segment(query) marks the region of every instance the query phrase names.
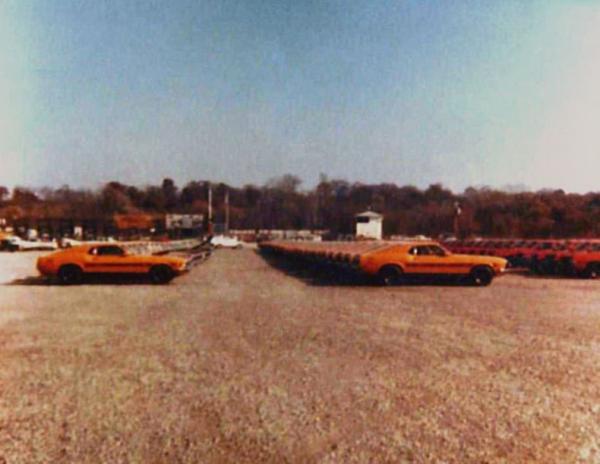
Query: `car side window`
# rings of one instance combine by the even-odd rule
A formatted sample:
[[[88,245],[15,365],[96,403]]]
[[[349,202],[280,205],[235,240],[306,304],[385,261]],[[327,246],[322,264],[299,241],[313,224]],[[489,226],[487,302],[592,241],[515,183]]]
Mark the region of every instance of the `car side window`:
[[[106,246],[102,247],[98,247],[97,250],[96,254],[99,256],[122,256],[124,255],[124,251],[120,247],[114,246]]]
[[[438,256],[445,256],[446,254],[446,253],[441,247],[437,246],[430,246],[431,254]]]
[[[419,247],[415,247],[417,251],[416,254],[419,256],[430,255],[431,253],[430,247],[428,246],[417,246]]]

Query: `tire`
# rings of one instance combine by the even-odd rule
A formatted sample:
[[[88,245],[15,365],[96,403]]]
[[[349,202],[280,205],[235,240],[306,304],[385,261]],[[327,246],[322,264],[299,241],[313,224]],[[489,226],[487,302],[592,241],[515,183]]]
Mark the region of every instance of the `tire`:
[[[538,275],[542,274],[542,271],[540,263],[537,259],[532,259],[530,262],[529,267],[531,272]]]
[[[470,282],[475,286],[481,287],[490,285],[493,279],[493,271],[488,267],[476,267],[471,271],[470,276]]]
[[[398,285],[402,283],[403,272],[401,268],[397,266],[385,266],[378,272],[378,278],[381,285],[386,286],[393,286]]]
[[[550,264],[546,261],[538,261],[536,269],[537,274],[542,275],[547,275],[551,274]]]
[[[568,276],[572,276],[576,274],[575,269],[573,264],[571,260],[563,259],[561,259],[558,264],[557,269],[557,273],[560,275]]]
[[[164,265],[158,265],[160,266],[155,266],[150,269],[149,274],[150,281],[154,284],[158,285],[159,284],[166,284],[170,282],[175,276],[172,270],[168,266]]]
[[[78,266],[74,265],[65,265],[60,267],[57,274],[59,282],[63,285],[75,285],[80,284],[83,280],[83,273],[82,269]]]
[[[527,267],[527,265],[523,256],[521,255],[516,255],[512,257],[513,265],[513,267],[521,268],[522,267]]]
[[[600,273],[600,263],[591,263],[585,268],[584,275],[585,277],[589,279],[596,279],[599,277]]]

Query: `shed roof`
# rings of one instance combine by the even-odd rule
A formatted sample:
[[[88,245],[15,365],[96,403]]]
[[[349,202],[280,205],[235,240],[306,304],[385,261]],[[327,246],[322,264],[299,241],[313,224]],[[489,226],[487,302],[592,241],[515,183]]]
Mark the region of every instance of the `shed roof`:
[[[365,211],[354,216],[357,217],[365,217],[374,219],[378,219],[383,218],[383,215],[380,214],[373,211]]]

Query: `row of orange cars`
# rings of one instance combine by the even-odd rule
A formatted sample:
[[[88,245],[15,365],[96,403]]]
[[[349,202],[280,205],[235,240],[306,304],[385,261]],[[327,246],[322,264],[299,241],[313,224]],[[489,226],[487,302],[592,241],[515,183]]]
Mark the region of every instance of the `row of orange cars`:
[[[467,239],[465,240],[448,240],[443,242],[445,247],[456,253],[475,255],[495,256],[505,258],[508,262],[509,266],[517,268],[529,268],[533,273],[543,274],[574,275],[592,278],[600,276],[600,239]]]
[[[315,242],[273,241],[260,243],[261,250],[288,258],[315,263],[321,267],[332,266],[338,269],[354,271],[375,277],[383,284],[388,285],[415,277],[456,277],[478,285],[488,285],[494,277],[502,274],[508,267],[529,269],[536,274],[555,274],[593,278],[600,276],[600,239],[497,239],[447,240],[439,242],[423,239],[406,239],[399,241]]]
[[[536,273],[578,275],[594,278],[600,276],[600,240],[447,240],[441,244],[435,241],[418,239],[401,241],[313,242],[273,241],[260,243],[260,250],[323,265],[332,265],[338,268],[360,272],[378,278],[382,284],[391,285],[412,277],[453,277],[465,279],[476,285],[488,285],[494,277],[502,274],[508,266],[529,268]],[[184,258],[141,254],[118,243],[92,243],[67,249],[40,257],[37,262],[37,268],[42,275],[56,277],[64,284],[80,283],[86,274],[130,274],[147,275],[153,283],[167,283],[176,276],[188,270],[190,262]]]
[[[402,241],[313,242],[273,241],[259,244],[261,251],[281,256],[288,259],[317,264],[320,268],[329,267],[334,268],[338,271],[353,271],[377,279],[382,285],[394,285],[409,280],[429,278],[462,280],[477,286],[485,286],[490,284],[494,277],[501,275],[507,267],[507,260],[499,257],[458,254],[453,253],[435,241],[418,239],[414,240],[407,239]]]

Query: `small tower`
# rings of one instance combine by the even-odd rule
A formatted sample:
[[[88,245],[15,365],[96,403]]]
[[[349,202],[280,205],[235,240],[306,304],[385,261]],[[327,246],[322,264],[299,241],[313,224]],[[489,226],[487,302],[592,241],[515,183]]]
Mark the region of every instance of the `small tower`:
[[[367,238],[381,240],[382,238],[382,231],[383,215],[371,211],[366,211],[355,216],[356,232],[356,238]]]

